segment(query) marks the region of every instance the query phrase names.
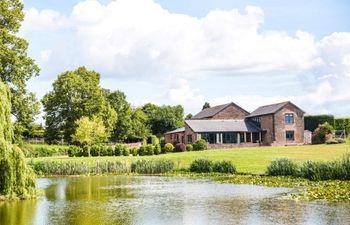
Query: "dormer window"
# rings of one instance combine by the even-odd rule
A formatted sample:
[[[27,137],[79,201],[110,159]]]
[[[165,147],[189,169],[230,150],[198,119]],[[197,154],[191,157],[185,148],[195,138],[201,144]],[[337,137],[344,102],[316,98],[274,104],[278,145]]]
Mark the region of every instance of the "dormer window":
[[[290,113],[286,113],[285,116],[285,123],[288,124],[293,124],[294,122],[294,114]]]

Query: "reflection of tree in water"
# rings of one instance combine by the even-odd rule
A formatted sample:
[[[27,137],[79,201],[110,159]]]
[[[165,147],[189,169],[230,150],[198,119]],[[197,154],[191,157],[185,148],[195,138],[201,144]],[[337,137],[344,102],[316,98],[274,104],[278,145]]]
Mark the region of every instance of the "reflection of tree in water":
[[[29,199],[31,200],[16,201],[8,202],[1,202],[0,200],[0,224],[9,225],[24,225],[31,224],[31,220],[33,222],[36,211],[36,208],[37,200],[33,199]]]
[[[115,208],[112,212],[110,209],[110,203],[115,200],[124,198],[129,199],[134,197],[129,188],[119,188],[120,185],[124,186],[129,184],[130,178],[121,179],[121,178],[101,176],[102,177],[93,176],[91,177],[75,177],[65,178],[66,182],[58,182],[54,185],[49,186],[46,190],[46,196],[48,200],[55,201],[48,213],[48,217],[52,222],[49,224],[72,224],[76,225],[117,224],[131,224],[133,216],[132,210],[130,208],[126,210],[124,208],[120,210]],[[63,189],[64,196],[61,196],[62,190]],[[60,218],[56,220],[51,220],[52,218]]]

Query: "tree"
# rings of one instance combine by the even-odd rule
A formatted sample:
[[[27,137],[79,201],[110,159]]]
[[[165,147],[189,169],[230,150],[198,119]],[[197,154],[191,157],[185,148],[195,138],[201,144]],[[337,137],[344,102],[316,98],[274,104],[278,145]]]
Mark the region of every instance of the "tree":
[[[75,132],[76,126],[75,121],[84,116],[91,118],[94,116],[102,118],[105,127],[108,134],[112,131],[117,119],[117,114],[106,99],[104,94],[100,86],[100,76],[97,72],[87,70],[85,67],[81,67],[76,70],[65,72],[59,75],[57,80],[53,84],[53,90],[44,96],[42,102],[46,113],[45,117],[46,129],[45,138],[50,143],[54,142],[63,138],[70,143]]]
[[[209,108],[210,108],[210,103],[206,102],[205,102],[202,108],[202,110]]]
[[[26,164],[22,150],[16,146],[12,145],[13,137],[13,130],[10,113],[11,109],[11,97],[10,91],[7,85],[0,81],[0,200],[2,195],[6,198],[17,198],[15,197],[24,198],[34,196],[36,192],[35,187],[35,175],[31,169]]]
[[[183,126],[184,124],[184,110],[182,106],[181,105],[173,106],[158,106],[151,103],[147,103],[149,104],[145,104],[142,108],[143,112],[147,115],[147,123],[151,130],[153,134],[158,135],[158,136],[162,135],[166,132]]]
[[[192,119],[193,115],[190,113],[186,115],[185,120],[189,120]]]
[[[15,134],[17,139],[30,125],[31,123],[35,121],[35,116],[39,114],[39,104],[34,94],[29,92],[26,88],[26,82],[31,78],[39,74],[39,68],[35,63],[27,54],[28,44],[26,40],[16,36],[19,30],[24,17],[23,10],[23,3],[19,0],[1,0],[0,5],[0,80],[9,85],[12,94],[11,101],[11,113],[15,119]]]
[[[320,124],[315,130],[312,135],[312,143],[315,144],[322,144],[326,142],[330,135],[331,137],[334,130],[334,129],[329,123],[325,122],[324,124]]]
[[[95,117],[91,120],[87,117],[82,117],[75,122],[77,128],[76,129],[75,134],[72,135],[72,140],[77,142],[83,145],[89,145],[101,143],[107,140],[107,133],[103,123],[102,119]]]
[[[128,137],[128,141],[134,142],[132,141],[138,141],[145,140],[151,133],[147,125],[147,115],[139,108],[135,108],[137,109],[133,109],[131,113],[131,119],[132,123],[131,124],[131,128],[130,133]]]
[[[124,141],[130,137],[131,136],[132,124],[132,109],[131,105],[127,102],[126,97],[126,95],[121,91],[117,91],[111,92],[108,90],[104,90],[108,101],[111,106],[116,112],[118,116],[118,118],[115,122],[111,136],[111,139],[115,141]]]

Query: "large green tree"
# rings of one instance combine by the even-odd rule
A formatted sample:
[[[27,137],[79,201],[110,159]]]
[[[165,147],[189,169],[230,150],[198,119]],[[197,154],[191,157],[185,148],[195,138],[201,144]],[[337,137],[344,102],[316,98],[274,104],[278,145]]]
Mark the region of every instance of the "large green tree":
[[[68,71],[59,75],[57,80],[53,84],[53,90],[44,96],[42,102],[44,107],[46,123],[46,140],[49,142],[53,142],[63,138],[68,142],[72,141],[72,135],[75,133],[76,127],[75,121],[84,116],[92,118],[94,116],[102,118],[108,134],[112,131],[117,119],[117,114],[106,99],[103,91],[100,86],[100,76],[97,72],[88,70],[84,67],[81,67],[73,71]]]
[[[26,87],[26,82],[31,78],[38,75],[39,69],[33,60],[27,54],[28,45],[27,41],[15,35],[19,32],[19,29],[24,18],[23,7],[23,3],[19,0],[1,0],[0,5],[0,80],[6,83],[10,88],[12,94],[11,101],[11,113],[15,118],[15,133],[18,138],[34,121],[40,110],[38,102],[34,94],[29,92]]]
[[[147,115],[147,123],[148,125],[151,129],[152,133],[159,136],[164,134],[166,132],[183,126],[184,124],[184,110],[182,106],[181,105],[173,106],[158,106],[149,102],[142,107],[143,112]]]
[[[142,110],[138,108],[134,109],[127,100],[126,96],[123,92],[118,90],[111,93],[109,90],[104,90],[107,98],[112,108],[117,112],[118,118],[114,126],[113,131],[110,138],[114,141],[125,141],[130,142],[142,140],[146,139],[150,132],[146,124],[147,120],[147,117]]]
[[[11,102],[10,104],[11,95],[10,91],[7,85],[0,81],[0,201],[3,195],[6,198],[17,198],[15,197],[23,198],[35,195],[35,176],[32,170],[27,167],[24,157],[23,152],[17,146],[12,144],[13,138],[13,132],[10,112],[11,110]]]
[[[108,138],[105,127],[102,120],[99,118],[95,117],[91,119],[87,117],[82,117],[75,122],[77,127],[75,132],[76,133],[72,135],[73,140],[81,144],[86,145],[90,145],[104,142]]]

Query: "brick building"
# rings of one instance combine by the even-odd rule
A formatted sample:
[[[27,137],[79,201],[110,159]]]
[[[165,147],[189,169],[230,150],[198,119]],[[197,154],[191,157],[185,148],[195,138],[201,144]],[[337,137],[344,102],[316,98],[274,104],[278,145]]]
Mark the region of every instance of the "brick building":
[[[230,103],[209,108],[203,110],[197,114],[191,119],[185,121],[185,127],[165,133],[165,143],[182,143],[189,144],[194,142],[199,139],[205,139],[209,144],[209,148],[226,148],[243,147],[258,146],[262,145],[271,146],[300,145],[304,143],[304,111],[289,101],[275,104],[262,106],[250,113],[234,103]]]

